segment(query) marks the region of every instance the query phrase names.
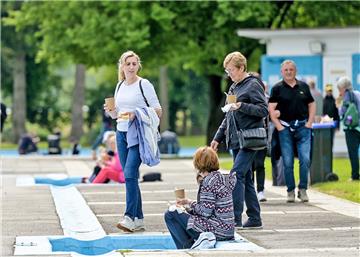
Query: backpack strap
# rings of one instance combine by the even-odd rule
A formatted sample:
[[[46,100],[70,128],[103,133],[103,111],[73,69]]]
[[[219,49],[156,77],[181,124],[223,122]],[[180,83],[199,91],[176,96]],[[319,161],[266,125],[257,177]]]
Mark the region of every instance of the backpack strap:
[[[114,97],[116,98],[116,93],[117,95],[119,88],[120,90],[120,87],[124,81],[123,79],[122,81],[117,84]]]
[[[142,79],[139,81],[139,85],[141,93],[145,102],[147,106],[147,107],[151,107],[150,106],[144,94],[143,88],[141,83]],[[121,82],[117,84],[115,92],[115,96],[116,98],[116,94],[117,94],[120,87],[124,81],[123,79]]]
[[[148,108],[149,106],[150,108],[150,106],[144,94],[143,88],[141,82],[143,80],[140,80],[139,83],[140,90],[145,102]]]

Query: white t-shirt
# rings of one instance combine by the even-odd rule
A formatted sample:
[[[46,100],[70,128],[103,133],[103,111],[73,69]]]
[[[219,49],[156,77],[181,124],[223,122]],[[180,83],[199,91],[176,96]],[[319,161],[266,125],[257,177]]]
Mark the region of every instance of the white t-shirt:
[[[150,107],[157,108],[161,108],[160,104],[153,85],[146,79],[141,78],[128,86],[125,81],[122,83],[118,90],[115,89],[115,94],[114,92],[116,109],[117,113],[130,112],[134,112],[136,108],[142,108],[147,106],[141,92],[139,83],[141,79],[141,84],[143,89],[144,95]],[[117,121],[117,130],[124,132],[128,130],[128,121],[124,120],[119,120],[121,121]]]

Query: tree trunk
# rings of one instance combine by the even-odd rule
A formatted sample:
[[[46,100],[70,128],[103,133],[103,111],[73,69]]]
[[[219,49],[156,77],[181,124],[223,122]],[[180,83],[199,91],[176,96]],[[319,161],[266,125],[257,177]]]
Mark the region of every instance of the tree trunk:
[[[72,125],[70,139],[78,142],[83,134],[83,111],[82,109],[84,104],[85,98],[85,65],[81,64],[77,64],[76,67],[75,82],[75,86],[73,94],[72,107]]]
[[[210,83],[209,100],[210,113],[207,125],[207,136],[206,134],[207,140],[207,145],[209,145],[213,138],[224,117],[223,113],[220,109],[224,101],[224,95],[221,90],[221,83],[222,77],[220,76],[214,75],[210,75],[209,78]],[[218,150],[225,151],[224,147],[222,147]]]
[[[165,66],[161,66],[160,69],[160,78],[159,82],[160,90],[160,100],[162,108],[162,115],[161,119],[160,128],[161,132],[165,131],[165,130],[169,129],[169,110],[168,91],[168,84],[167,67]]]
[[[26,67],[25,54],[22,50],[16,53],[13,65],[13,98],[12,115],[12,119],[14,135],[14,143],[17,143],[22,134],[26,132],[25,124],[26,120],[26,75],[25,71]]]

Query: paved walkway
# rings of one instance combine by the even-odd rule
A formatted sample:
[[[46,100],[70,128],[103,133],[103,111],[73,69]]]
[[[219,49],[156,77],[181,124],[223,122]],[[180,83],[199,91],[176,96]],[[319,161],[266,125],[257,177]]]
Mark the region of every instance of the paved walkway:
[[[264,228],[260,230],[236,231],[250,241],[264,248],[262,252],[238,251],[178,251],[150,253],[138,251],[119,253],[119,256],[177,256],[181,257],[202,256],[359,256],[360,222],[360,205],[310,190],[309,191],[310,203],[305,204],[298,202],[291,204],[285,203],[285,187],[273,187],[267,184],[266,189],[267,202],[261,203]],[[2,224],[2,247],[1,256],[13,256],[13,245],[17,236],[31,236],[64,235],[54,204],[50,190],[48,186],[38,186],[16,187],[16,178],[22,175],[41,175],[57,173],[66,173],[71,176],[88,175],[94,163],[87,158],[70,158],[46,156],[32,157],[2,158],[2,192],[1,196]],[[158,171],[162,173],[163,182],[141,183],[146,226],[146,232],[167,232],[163,219],[163,214],[167,207],[168,201],[174,200],[173,191],[174,187],[185,187],[189,197],[195,199],[197,186],[194,180],[194,173],[190,160],[163,160],[159,166],[152,168],[142,167],[140,172]],[[124,211],[125,191],[124,185],[114,184],[102,185],[77,185],[78,189],[93,212],[107,235],[117,235],[121,234],[115,225]],[[71,256],[70,255],[55,255],[57,256]]]

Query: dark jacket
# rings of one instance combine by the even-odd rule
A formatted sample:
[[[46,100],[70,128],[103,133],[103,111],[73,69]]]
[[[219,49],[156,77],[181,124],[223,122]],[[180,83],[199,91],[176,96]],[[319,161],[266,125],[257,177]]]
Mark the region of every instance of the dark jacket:
[[[242,103],[239,109],[234,111],[229,111],[225,116],[215,135],[214,140],[220,143],[222,140],[226,139],[226,144],[229,149],[235,149],[239,148],[239,143],[236,131],[240,129],[247,129],[264,127],[264,122],[263,118],[268,115],[268,107],[262,82],[257,78],[253,76],[249,76],[237,84],[234,83],[230,88],[228,93],[236,95],[237,101]],[[235,119],[236,127],[234,121]]]
[[[338,109],[337,109],[334,97],[331,95],[327,95],[324,97],[323,106],[323,115],[327,115],[332,118],[333,118],[334,121],[338,121],[338,123],[340,119],[339,116]],[[337,125],[339,128],[339,123]]]

